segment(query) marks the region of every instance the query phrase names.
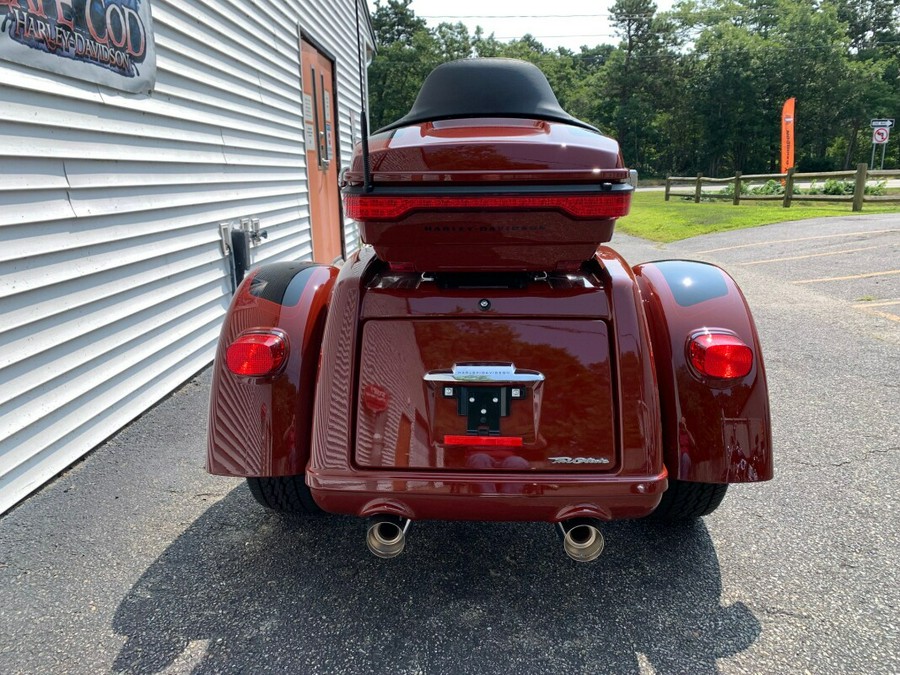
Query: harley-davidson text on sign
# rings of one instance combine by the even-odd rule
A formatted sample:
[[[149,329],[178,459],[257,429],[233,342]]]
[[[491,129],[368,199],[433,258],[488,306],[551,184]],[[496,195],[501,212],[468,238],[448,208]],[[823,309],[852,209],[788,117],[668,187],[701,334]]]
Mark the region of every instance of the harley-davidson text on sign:
[[[0,0],[0,58],[48,71],[135,93],[152,91],[155,82],[156,62],[149,0]]]

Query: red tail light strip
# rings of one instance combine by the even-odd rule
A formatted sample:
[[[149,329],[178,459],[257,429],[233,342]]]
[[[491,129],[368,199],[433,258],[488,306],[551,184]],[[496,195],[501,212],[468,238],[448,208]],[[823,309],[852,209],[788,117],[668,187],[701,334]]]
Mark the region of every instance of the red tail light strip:
[[[469,446],[512,447],[523,447],[523,441],[522,437],[484,436],[452,435],[445,435],[444,440],[444,445],[451,446]]]
[[[389,220],[396,220],[415,210],[441,211],[452,210],[555,210],[564,212],[575,218],[616,218],[624,216],[630,211],[631,191],[617,191],[595,195],[526,195],[504,196],[395,196],[345,195],[345,211],[348,217],[363,222]]]

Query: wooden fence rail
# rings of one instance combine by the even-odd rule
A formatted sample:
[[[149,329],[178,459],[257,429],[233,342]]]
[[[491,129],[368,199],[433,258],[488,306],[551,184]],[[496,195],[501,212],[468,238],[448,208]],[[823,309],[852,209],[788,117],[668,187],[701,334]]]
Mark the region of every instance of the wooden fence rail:
[[[786,209],[795,201],[850,202],[854,211],[862,211],[864,203],[900,202],[900,194],[878,196],[874,195],[866,196],[865,189],[868,180],[883,178],[900,178],[900,170],[868,170],[868,164],[858,164],[855,171],[799,173],[792,168],[785,173],[743,175],[739,171],[733,177],[723,178],[704,177],[701,172],[695,177],[667,177],[665,187],[665,200],[670,201],[672,185],[689,184],[693,185],[693,201],[698,204],[702,198],[715,199],[731,199],[734,205],[739,205],[741,201],[753,201],[758,200],[781,201]],[[798,180],[816,180],[819,179],[854,179],[854,191],[852,195],[794,194],[794,183]],[[760,195],[741,194],[742,184],[770,180],[782,181],[784,188],[784,194]],[[725,185],[734,183],[733,194],[728,194],[703,192],[703,185]],[[691,196],[691,193],[675,192],[681,196]]]

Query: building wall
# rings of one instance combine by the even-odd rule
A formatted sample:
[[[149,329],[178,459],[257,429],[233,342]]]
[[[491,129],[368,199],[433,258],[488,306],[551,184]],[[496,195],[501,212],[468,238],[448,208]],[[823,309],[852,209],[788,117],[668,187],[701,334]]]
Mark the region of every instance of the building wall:
[[[0,317],[0,508],[3,512],[209,364],[231,292],[218,224],[257,216],[269,237],[252,250],[253,262],[311,258],[300,81],[298,26],[336,57],[339,146],[342,167],[348,164],[351,150],[351,111],[359,121],[360,99],[354,0],[299,1],[151,0],[157,55],[157,84],[151,95],[133,95],[0,60]],[[354,250],[358,235],[350,222],[344,224],[347,250]],[[366,8],[360,1],[361,26],[369,37]]]

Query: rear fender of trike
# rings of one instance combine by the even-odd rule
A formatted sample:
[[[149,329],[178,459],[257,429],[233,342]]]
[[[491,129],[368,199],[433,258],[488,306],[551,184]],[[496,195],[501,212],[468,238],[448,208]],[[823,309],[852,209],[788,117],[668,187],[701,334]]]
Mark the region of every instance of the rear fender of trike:
[[[309,458],[315,387],[323,332],[332,290],[338,271],[333,267],[303,262],[281,262],[263,266],[251,272],[238,289],[227,312],[221,333],[214,365],[209,417],[207,469],[212,474],[248,477],[301,475],[304,471]],[[284,366],[273,376],[254,378],[236,375],[227,368],[224,356],[227,349],[241,334],[258,329],[276,329],[286,338],[288,351]]]
[[[773,477],[769,404],[765,371],[758,333],[744,296],[732,278],[715,265],[693,261],[670,260],[643,264],[634,268],[649,326],[660,393],[665,463],[670,476],[679,480],[712,483],[730,483],[764,481]],[[727,380],[707,377],[692,367],[688,351],[691,338],[702,331],[721,332],[736,336],[753,351],[753,366],[745,377]]]

